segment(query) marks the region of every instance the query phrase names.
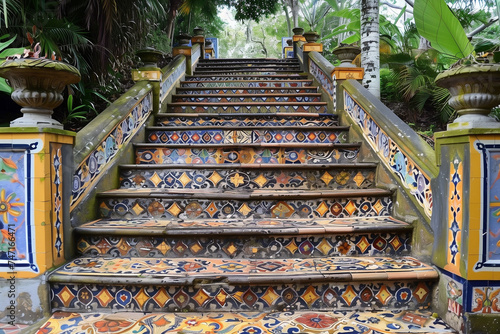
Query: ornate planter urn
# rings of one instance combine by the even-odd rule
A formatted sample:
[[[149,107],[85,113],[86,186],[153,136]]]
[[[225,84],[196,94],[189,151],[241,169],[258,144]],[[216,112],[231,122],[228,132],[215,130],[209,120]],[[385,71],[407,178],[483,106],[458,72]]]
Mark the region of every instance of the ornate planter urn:
[[[136,52],[136,55],[140,58],[144,65],[144,67],[157,67],[158,62],[162,56],[164,54],[163,53],[159,51],[149,47],[144,49],[143,49]]]
[[[205,31],[204,30],[203,28],[196,26],[193,30],[193,34],[196,36],[204,36]]]
[[[292,30],[295,36],[296,35],[303,35],[304,33],[304,29],[300,27],[296,27],[292,29]]]
[[[22,58],[5,61],[0,67],[0,76],[8,80],[14,90],[11,97],[16,103],[20,105],[23,116],[11,122],[10,127],[27,127],[54,128],[63,129],[62,124],[52,118],[53,110],[63,102],[63,97],[62,92],[66,86],[80,81],[80,73],[76,68],[63,62],[37,58]]]
[[[185,33],[180,33],[177,37],[181,46],[186,46],[190,43],[191,39],[191,36],[189,34]]]
[[[448,103],[457,110],[458,116],[453,123],[448,125],[448,129],[493,128],[500,128],[500,123],[488,115],[494,107],[500,105],[500,64],[474,64],[470,65],[461,65],[443,72],[436,77],[436,85],[446,88],[450,91],[451,97]]]
[[[302,34],[308,43],[315,43],[320,37],[318,33],[314,31],[309,31]]]
[[[352,62],[361,51],[360,47],[359,46],[351,45],[341,45],[333,50],[332,53],[337,56],[337,57],[341,62],[342,63],[338,66],[341,67],[356,67]]]

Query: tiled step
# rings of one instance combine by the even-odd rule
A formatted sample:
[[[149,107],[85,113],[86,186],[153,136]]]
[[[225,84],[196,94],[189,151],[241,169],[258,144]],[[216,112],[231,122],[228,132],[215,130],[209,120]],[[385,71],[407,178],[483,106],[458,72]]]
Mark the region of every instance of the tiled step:
[[[201,87],[228,88],[278,88],[289,87],[294,88],[312,86],[312,80],[298,80],[289,80],[285,81],[275,80],[247,80],[225,81],[181,81],[180,87],[184,88]]]
[[[230,76],[213,74],[215,75],[198,75],[186,76],[184,80],[187,81],[224,81],[247,80],[279,80],[302,79],[308,79],[308,76],[303,74],[273,74],[251,75],[244,75],[246,74]]]
[[[213,127],[201,126],[171,127],[157,126],[157,127],[147,127],[147,140],[151,143],[180,144],[202,144],[243,143],[247,144],[258,143],[324,143],[346,143],[348,138],[348,133],[349,127],[334,127],[328,128],[311,126],[305,129],[299,126],[287,127],[288,126],[254,127],[249,126],[243,127]]]
[[[124,312],[112,314],[108,313],[70,313],[56,312],[41,328],[39,334],[48,333],[83,334],[104,332],[110,328],[118,330],[122,333],[137,333],[141,332],[152,333],[211,333],[215,334],[240,333],[268,334],[287,333],[350,333],[354,334],[369,333],[424,333],[428,334],[451,333],[456,333],[440,319],[433,317],[431,311],[421,311],[396,310],[392,311],[322,311],[256,312],[234,313],[155,313],[151,314]]]
[[[122,165],[120,171],[120,188],[129,188],[212,189],[216,188],[221,189],[302,189],[306,190],[327,189],[366,189],[374,186],[376,164],[368,163],[334,164],[308,165],[267,165],[263,166],[242,164],[229,164],[225,165],[215,164],[186,164],[182,165],[174,164],[148,164]]]
[[[127,220],[98,220],[76,228],[76,232],[80,235],[77,244],[78,252],[86,256],[139,257],[156,257],[177,258],[181,257],[214,258],[245,258],[249,259],[306,258],[330,256],[366,256],[409,255],[411,248],[411,226],[390,217],[361,217],[340,219],[316,219],[220,220],[215,219],[199,220],[153,220],[149,219]]]
[[[327,102],[223,102],[219,103],[205,102],[198,103],[192,102],[174,103],[168,103],[167,110],[168,112],[177,113],[229,113],[271,113],[284,112],[291,113],[295,112],[306,113],[310,112],[315,113],[328,113]]]
[[[244,68],[244,69],[249,68],[265,68],[298,67],[301,65],[297,62],[232,62],[231,64],[227,64],[214,62],[202,62],[197,65],[196,70],[202,69],[221,68],[237,69]]]
[[[371,310],[405,308],[427,308],[431,301],[431,282],[439,277],[435,269],[413,258],[371,257],[355,257],[292,259],[207,259],[185,258],[175,259],[153,258],[116,258],[112,259],[87,257],[77,258],[50,274],[52,310],[83,311],[100,311],[106,309],[149,312],[162,311],[236,311],[293,310],[302,309]]]
[[[177,94],[172,96],[172,102],[208,102],[212,103],[235,102],[321,102],[321,93],[316,93],[302,94],[298,94],[261,94],[257,95],[245,94],[223,94],[225,95],[217,94]]]
[[[258,65],[257,64],[250,66],[232,65],[231,67],[221,66],[209,66],[196,68],[194,75],[209,75],[211,74],[222,75],[245,74],[264,74],[287,73],[303,73],[301,67],[296,65],[280,65],[276,66],[268,65]]]
[[[156,121],[158,125],[169,126],[221,126],[225,127],[242,126],[257,126],[262,127],[279,126],[322,127],[327,127],[338,126],[337,116],[332,114],[298,113],[268,113],[270,114],[261,113],[257,115],[239,114],[232,113],[230,114],[195,114],[160,113],[156,115]]]
[[[192,163],[201,164],[232,164],[236,163],[259,164],[310,164],[355,162],[360,148],[360,144],[310,144],[304,143],[256,144],[203,144],[172,145],[147,143],[149,144],[135,144],[136,152],[136,164],[188,164]]]
[[[190,95],[197,94],[256,94],[301,94],[316,93],[318,92],[318,88],[314,86],[288,87],[231,87],[218,87],[213,83],[213,87],[180,87],[176,88],[176,94],[186,94]]]
[[[363,217],[389,215],[392,208],[391,191],[373,188],[358,190],[322,190],[318,191],[284,190],[221,191],[197,189],[186,189],[142,188],[140,189],[118,189],[100,193],[97,200],[101,217],[106,218],[125,218],[129,219],[142,218],[190,219],[213,218],[221,219],[236,218],[242,219],[251,218],[330,218]]]
[[[200,59],[199,64],[218,64],[225,63],[229,64],[240,63],[274,63],[272,64],[279,63],[299,63],[298,59],[288,58],[215,58],[213,59]]]

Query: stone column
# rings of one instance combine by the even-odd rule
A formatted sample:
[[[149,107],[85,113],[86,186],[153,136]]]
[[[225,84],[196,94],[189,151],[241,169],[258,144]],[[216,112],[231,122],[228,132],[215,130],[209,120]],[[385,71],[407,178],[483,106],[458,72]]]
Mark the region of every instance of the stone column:
[[[161,70],[158,66],[158,62],[163,54],[163,53],[159,51],[152,48],[146,48],[135,52],[139,57],[143,63],[143,66],[137,69],[132,69],[132,77],[134,81],[150,81],[153,85],[153,113],[156,114],[159,112],[160,106],[160,82],[162,78],[162,74]]]

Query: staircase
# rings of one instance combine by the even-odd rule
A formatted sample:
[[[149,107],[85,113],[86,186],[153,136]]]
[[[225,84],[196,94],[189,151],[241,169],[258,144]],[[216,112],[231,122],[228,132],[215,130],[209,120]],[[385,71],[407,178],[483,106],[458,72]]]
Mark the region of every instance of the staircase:
[[[453,332],[441,320],[433,317],[430,308],[433,282],[439,277],[434,269],[411,256],[412,227],[391,217],[392,192],[375,186],[377,164],[357,162],[360,144],[348,142],[349,128],[338,125],[336,116],[329,114],[319,92],[294,59],[217,59],[200,61],[193,76],[188,76],[177,90],[167,111],[156,116],[156,126],[147,129],[148,142],[135,145],[136,164],[121,166],[120,188],[98,194],[98,209],[102,218],[77,228],[76,246],[80,256],[49,275],[53,316],[41,329],[40,333],[157,333],[435,333]]]

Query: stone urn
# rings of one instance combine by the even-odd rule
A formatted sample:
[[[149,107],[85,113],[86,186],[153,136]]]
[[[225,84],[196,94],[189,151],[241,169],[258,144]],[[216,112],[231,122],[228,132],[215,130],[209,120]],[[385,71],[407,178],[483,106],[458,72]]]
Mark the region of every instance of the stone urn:
[[[182,46],[186,46],[190,43],[191,39],[191,36],[189,34],[185,33],[180,33],[177,37],[179,41],[179,42]]]
[[[500,105],[500,64],[482,64],[460,65],[440,73],[436,78],[436,84],[441,87],[446,88],[450,91],[451,97],[448,103],[456,110],[459,115],[452,124],[448,124],[448,130],[459,129],[482,128],[500,128],[500,123],[493,118],[488,116],[492,109],[496,106]]]
[[[204,36],[205,31],[204,30],[204,29],[198,26],[193,29],[193,34],[196,36]]]
[[[360,47],[355,45],[341,45],[333,50],[332,53],[337,56],[337,57],[341,62],[341,64],[337,67],[356,67],[352,62],[361,51]]]
[[[158,62],[163,55],[163,53],[150,47],[143,49],[136,52],[136,55],[140,58],[144,65],[144,67],[158,67]]]
[[[320,36],[317,32],[313,31],[310,31],[303,33],[304,38],[306,39],[307,43],[315,43],[320,37]]]
[[[292,29],[292,30],[295,36],[296,35],[303,35],[304,31],[304,29],[300,27],[296,27]]]
[[[62,124],[52,118],[53,110],[63,102],[63,97],[62,92],[67,85],[80,82],[80,73],[75,67],[63,62],[37,58],[21,58],[6,61],[0,67],[0,76],[6,79],[14,90],[11,97],[21,108],[23,116],[11,122],[10,127],[27,127],[50,128],[63,129]]]

